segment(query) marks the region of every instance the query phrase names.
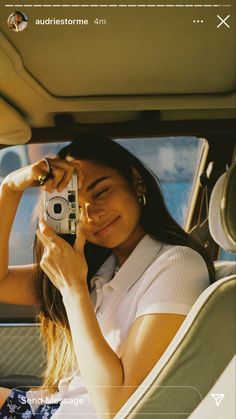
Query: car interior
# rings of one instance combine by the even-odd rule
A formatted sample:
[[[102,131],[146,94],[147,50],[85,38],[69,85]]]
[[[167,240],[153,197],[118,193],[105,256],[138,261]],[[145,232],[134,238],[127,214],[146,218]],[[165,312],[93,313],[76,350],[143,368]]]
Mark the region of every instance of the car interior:
[[[11,171],[36,161],[40,157],[56,153],[63,145],[86,132],[106,134],[138,155],[159,175],[170,211],[176,219],[194,238],[202,243],[214,261],[217,279],[198,298],[168,348],[142,383],[114,418],[147,418],[151,415],[160,419],[235,418],[235,377],[236,317],[235,293],[236,277],[236,219],[235,212],[236,190],[236,65],[235,2],[185,1],[180,4],[167,2],[110,2],[82,3],[52,0],[39,3],[31,2],[19,5],[1,2],[0,25],[0,181]],[[44,349],[41,342],[36,308],[27,306],[5,304],[0,295],[0,386],[27,388],[40,385],[44,362]],[[32,240],[35,226],[30,221],[36,198],[34,192],[29,192],[19,209],[19,217],[26,219],[23,224],[16,218],[10,242],[10,258],[12,264],[30,263],[32,256]],[[12,30],[7,23],[9,15],[19,10],[27,16],[27,27],[19,32]]]

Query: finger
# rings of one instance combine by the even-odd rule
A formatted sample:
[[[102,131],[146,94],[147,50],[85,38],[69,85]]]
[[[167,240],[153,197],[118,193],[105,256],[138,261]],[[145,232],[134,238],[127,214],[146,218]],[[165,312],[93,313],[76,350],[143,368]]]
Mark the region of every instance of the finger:
[[[84,176],[85,178],[83,171],[82,172],[81,167],[77,173],[78,173],[78,189],[81,189],[84,181]]]
[[[54,190],[53,183],[54,185],[54,180],[51,178],[47,180],[41,187],[44,191],[51,192]]]
[[[58,193],[64,190],[70,181],[71,178],[75,170],[75,166],[71,163],[61,160],[54,158],[56,159],[50,159],[50,165],[52,169],[53,177],[53,184],[49,184],[53,189],[57,189]],[[44,183],[47,184],[47,182]],[[51,189],[50,192],[52,191]]]
[[[62,160],[56,157],[57,158],[50,158],[50,165],[53,167],[57,166],[65,170],[75,169],[78,164],[77,165],[72,161]]]
[[[52,269],[51,269],[49,264],[45,261],[44,256],[41,260],[40,264],[40,268],[42,269],[49,279],[53,284],[54,285],[56,286],[55,282],[53,280],[54,277],[54,273]]]
[[[66,156],[66,161],[70,162],[71,165],[73,165],[74,169],[78,176],[78,187],[80,190],[84,181],[84,174],[80,166],[79,160],[73,159],[72,157],[68,156],[67,158]]]
[[[45,247],[49,247],[53,245],[54,244],[53,240],[54,238],[53,236],[49,236],[47,237],[43,235],[39,229],[37,229],[36,232],[36,234],[38,238],[43,245]]]
[[[40,219],[39,224],[38,234],[37,235],[41,241],[45,246],[49,246],[55,244],[55,243],[58,245],[61,239],[49,225],[42,219]]]
[[[47,246],[48,243],[47,242],[45,238],[42,234],[38,228],[36,231],[36,235],[39,240],[43,245],[44,247]]]
[[[69,160],[70,164],[74,167],[74,171],[78,173],[79,174],[81,170],[80,165],[78,160]]]
[[[40,183],[40,177],[48,177],[43,183],[44,188],[43,189],[49,192],[52,192],[52,190],[59,186],[61,191],[65,188],[69,182],[72,175],[75,169],[74,163],[63,160],[61,160],[55,157],[48,158],[41,160],[35,164],[33,168],[34,180]]]
[[[37,183],[35,184],[41,186],[47,183],[48,179],[52,180],[51,179],[51,178],[52,177],[48,178],[49,173],[45,166],[46,163],[43,164],[45,165],[36,166],[36,164],[34,165],[32,165],[32,174],[33,180]],[[41,179],[39,178],[46,178],[44,179],[43,179],[43,183],[41,183]]]
[[[85,177],[82,169],[80,165],[78,160],[74,160],[71,162],[74,166],[76,174],[77,172],[78,178],[78,189],[81,189]]]
[[[86,239],[82,228],[80,224],[80,223],[77,224],[76,235],[76,239],[73,248],[77,254],[82,251],[83,251]]]
[[[66,173],[65,170],[57,166],[53,166],[52,170],[53,176],[53,181],[51,185],[51,187],[53,190],[59,187],[57,186],[60,185],[65,176]]]
[[[45,185],[47,186],[43,189],[49,189],[51,186],[53,182],[53,176],[51,170],[49,170],[49,167],[50,163],[48,164],[49,159],[44,159],[37,162],[32,165],[32,170],[33,180],[37,182],[35,186],[39,186],[43,187]]]
[[[58,193],[59,192],[60,192],[64,189],[65,189],[68,184],[69,183],[72,176],[74,172],[74,168],[72,165],[71,167],[66,169],[68,170],[64,172],[64,176],[63,177],[57,186]]]
[[[64,171],[64,170],[57,167],[53,169],[53,175],[54,177],[49,179],[42,185],[42,189],[50,193],[52,193],[56,188],[59,193],[63,191],[65,189],[69,182],[71,178],[74,171],[73,167],[69,172]]]

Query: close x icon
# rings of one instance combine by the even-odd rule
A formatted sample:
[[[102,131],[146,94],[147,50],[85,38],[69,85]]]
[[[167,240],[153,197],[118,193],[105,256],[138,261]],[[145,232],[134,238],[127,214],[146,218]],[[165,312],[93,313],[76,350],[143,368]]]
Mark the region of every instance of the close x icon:
[[[218,28],[225,26],[226,26],[229,30],[230,26],[227,22],[227,21],[230,17],[230,15],[228,15],[225,17],[224,18],[218,15],[217,14],[217,18],[221,21],[220,22],[217,27]]]

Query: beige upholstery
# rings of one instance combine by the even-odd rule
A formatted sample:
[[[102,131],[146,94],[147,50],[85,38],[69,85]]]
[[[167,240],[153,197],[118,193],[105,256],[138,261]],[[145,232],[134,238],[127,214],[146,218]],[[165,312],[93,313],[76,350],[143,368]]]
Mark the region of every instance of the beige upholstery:
[[[223,372],[209,392],[202,403],[195,410],[189,419],[202,419],[206,418],[223,419],[235,419],[236,415],[235,399],[236,389],[235,375],[236,371],[236,355],[234,357]]]
[[[0,128],[0,144],[15,145],[20,144],[24,144],[30,140],[31,136],[31,129],[29,125],[28,125],[20,114],[1,98],[0,99],[0,113],[1,117]]]
[[[218,261],[215,263],[216,269],[216,281],[203,292],[197,300],[169,346],[148,376],[125,404],[115,417],[115,419],[134,418],[144,418],[156,417],[160,419],[182,419],[192,417],[201,419],[208,418],[207,408],[211,394],[214,390],[214,386],[218,379],[225,382],[221,377],[227,375],[228,368],[231,372],[234,365],[232,360],[235,354],[236,306],[235,302],[236,280],[236,264],[232,262],[222,262]],[[209,223],[214,240],[222,247],[222,243],[228,251],[235,252],[236,225],[234,213],[234,208],[236,200],[236,164],[221,177],[215,186],[210,203],[210,215]],[[225,414],[233,409],[221,407],[217,417],[217,410],[214,411],[214,419],[232,419]]]
[[[216,280],[232,275],[236,275],[236,263],[232,261],[233,262],[223,261],[217,261],[214,263],[216,274]]]
[[[236,213],[235,209],[236,199],[236,161],[230,169],[219,178],[212,192],[209,209],[209,224],[210,232],[214,240],[223,248],[228,251],[236,253]]]
[[[115,418],[148,418],[155,413],[159,419],[167,419],[171,418],[180,419],[187,418],[194,410],[208,393],[216,381],[230,362],[235,352],[235,342],[234,338],[236,327],[235,304],[235,296],[236,276],[231,276],[220,280],[208,287],[195,303],[175,337],[164,354],[151,372],[138,389],[120,411]]]

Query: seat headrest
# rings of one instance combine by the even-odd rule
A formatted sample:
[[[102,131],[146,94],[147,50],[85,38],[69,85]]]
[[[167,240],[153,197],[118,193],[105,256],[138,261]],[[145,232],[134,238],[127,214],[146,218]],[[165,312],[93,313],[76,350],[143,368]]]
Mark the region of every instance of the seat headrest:
[[[236,253],[236,161],[217,181],[213,189],[211,196],[209,208],[209,226],[210,232],[214,240],[225,250]]]

